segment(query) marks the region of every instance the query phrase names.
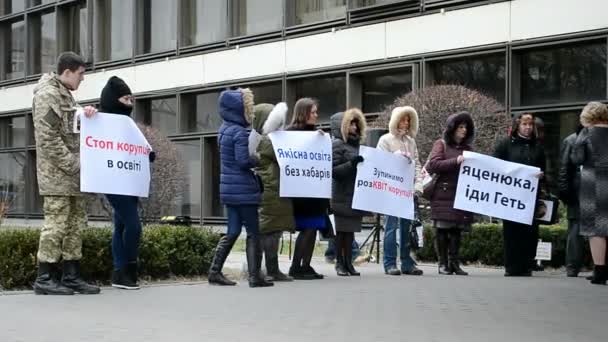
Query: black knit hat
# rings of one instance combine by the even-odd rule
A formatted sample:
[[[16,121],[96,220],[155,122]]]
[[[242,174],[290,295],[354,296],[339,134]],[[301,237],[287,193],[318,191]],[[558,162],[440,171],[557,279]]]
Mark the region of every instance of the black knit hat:
[[[133,107],[125,105],[118,100],[121,97],[127,95],[131,95],[132,93],[128,85],[120,78],[116,76],[112,76],[104,87],[101,94],[100,101],[100,111],[102,112],[120,114],[130,115]]]

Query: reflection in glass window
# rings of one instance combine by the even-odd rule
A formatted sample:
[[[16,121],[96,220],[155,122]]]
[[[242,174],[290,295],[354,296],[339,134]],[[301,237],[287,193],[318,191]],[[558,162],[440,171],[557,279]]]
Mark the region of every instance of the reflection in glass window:
[[[25,153],[21,152],[16,152],[14,153],[0,153],[0,176],[0,199],[5,199],[9,206],[8,213],[23,213],[25,210],[25,182],[24,178],[26,162]]]
[[[48,4],[56,2],[56,0],[30,0],[30,3],[28,7],[32,7],[45,4]]]
[[[92,59],[90,55],[90,45],[88,37],[88,12],[86,2],[82,2],[74,6],[64,7],[61,12],[61,16],[59,29],[60,45],[60,51],[73,51],[77,53],[85,59],[85,61],[91,61]]]
[[[250,88],[254,95],[254,100],[256,104],[261,103],[268,103],[274,105],[282,101],[282,86],[280,82],[275,82],[266,84],[243,86]]]
[[[327,21],[345,17],[346,13],[346,0],[293,0],[294,15],[295,19],[292,20],[292,24],[296,25]]]
[[[282,29],[283,22],[283,6],[281,0],[238,0],[234,2],[233,14],[235,25],[235,36],[242,36],[268,32]]]
[[[300,79],[295,81],[295,87],[296,99],[304,97],[311,97],[317,99],[319,103],[319,115],[318,122],[328,122],[331,115],[335,114],[337,112],[344,111],[346,106],[346,84],[344,76],[335,76],[337,77],[311,78]]]
[[[97,1],[96,22],[96,51],[97,59],[101,61],[116,60],[131,58],[133,51],[133,0],[103,0]]]
[[[25,25],[23,21],[8,23],[0,25],[0,80],[7,80],[21,78],[25,77]]]
[[[227,0],[186,0],[182,2],[183,6],[182,11],[182,46],[189,46],[198,45],[220,41],[227,39],[227,27],[228,17]]]
[[[429,62],[431,73],[431,77],[434,84],[457,84],[479,91],[496,99],[501,103],[505,103],[505,90],[506,64],[504,54],[495,55],[473,56],[456,59],[452,59]]]
[[[166,51],[176,49],[177,31],[177,1],[155,0],[143,0],[143,15],[137,19],[143,20],[143,26],[140,32],[142,36],[143,47],[139,49],[141,53],[153,53]]]
[[[520,72],[521,84],[520,88],[521,94],[521,105],[532,105],[563,102],[572,102],[602,99],[606,99],[606,68],[607,52],[605,40],[604,41],[592,44],[587,43],[583,45],[579,44],[570,46],[545,48],[522,53],[520,57],[521,65]]]
[[[191,94],[183,96],[182,119],[181,131],[184,133],[193,132],[216,131],[218,130],[222,122],[222,120],[218,112],[218,99],[221,92],[214,92],[199,94]]]
[[[30,25],[29,38],[32,49],[30,56],[31,66],[30,73],[33,74],[45,73],[53,71],[56,69],[56,53],[57,49],[56,28],[56,15],[54,12],[38,16],[34,16],[30,17]]]
[[[405,94],[412,90],[412,77],[411,68],[406,71],[401,70],[378,72],[361,75],[362,97],[362,111],[367,114],[372,113],[378,113],[384,111],[385,107],[390,106],[396,98]]]
[[[135,105],[138,113],[137,117],[142,119],[145,124],[153,127],[168,135],[175,134],[176,132],[177,110],[177,101],[175,97],[166,98],[149,100],[143,100]]]
[[[350,8],[361,8],[370,6],[381,5],[385,4],[394,3],[403,0],[349,0],[349,4]]]
[[[26,120],[24,116],[18,117],[0,118],[0,148],[19,147],[26,145]]]
[[[6,15],[23,11],[25,8],[25,1],[27,0],[0,0],[0,15]]]
[[[181,141],[175,142],[180,157],[184,164],[186,184],[184,191],[180,194],[176,200],[174,212],[172,215],[186,215],[197,218],[201,216],[201,154],[200,139],[192,141]]]

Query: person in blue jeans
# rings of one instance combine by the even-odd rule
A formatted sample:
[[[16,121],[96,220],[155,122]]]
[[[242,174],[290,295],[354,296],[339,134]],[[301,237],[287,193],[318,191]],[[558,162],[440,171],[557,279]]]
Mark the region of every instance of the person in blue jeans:
[[[137,269],[137,261],[142,228],[138,212],[138,197],[123,195],[106,194],[106,197],[113,209],[113,221],[112,250],[113,262],[112,287],[130,290],[139,289]],[[131,89],[120,77],[112,76],[107,82],[102,91],[100,98],[100,112],[130,116],[133,106]],[[149,157],[150,162],[154,162],[156,156],[155,152],[150,152]]]
[[[418,131],[418,115],[415,109],[406,105],[405,107],[395,107],[392,111],[389,123],[389,132],[383,135],[379,140],[377,146],[378,149],[400,155],[407,159],[411,162],[415,163],[416,175],[420,175],[420,166],[415,138]],[[411,256],[409,246],[409,231],[412,221],[391,216],[385,216],[385,223],[384,248],[384,269],[386,274],[393,275],[407,274],[408,275],[422,275],[423,271],[417,268],[415,262]],[[397,268],[396,260],[397,256],[397,243],[396,236],[398,230],[400,234],[401,241],[399,250],[401,265],[400,269]],[[420,191],[420,185],[416,184],[416,190]]]
[[[219,240],[209,272],[208,280],[211,285],[237,285],[234,281],[227,279],[222,273],[223,266],[244,225],[247,231],[246,246],[246,253],[248,268],[248,281],[250,287],[266,287],[273,286],[272,282],[267,281],[260,275],[261,253],[259,246],[259,232],[258,209],[261,199],[261,183],[252,169],[258,165],[260,159],[249,154],[249,137],[254,117],[254,108],[253,93],[248,89],[227,90],[222,92],[219,99],[219,113],[223,120],[218,137],[221,164],[220,187],[220,202],[226,206],[228,218],[227,233]]]

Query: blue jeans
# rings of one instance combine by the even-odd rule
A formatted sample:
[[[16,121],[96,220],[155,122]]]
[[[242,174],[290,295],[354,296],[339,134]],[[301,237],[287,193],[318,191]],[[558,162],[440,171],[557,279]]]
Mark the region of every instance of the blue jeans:
[[[392,267],[396,267],[397,245],[396,234],[398,229],[400,232],[400,238],[399,251],[401,263],[401,271],[404,272],[411,271],[415,265],[415,262],[410,255],[409,242],[409,229],[411,225],[411,221],[406,219],[391,216],[387,216],[386,218],[384,240],[384,258],[383,262],[385,271]]]
[[[336,247],[335,240],[333,239],[329,239],[327,248],[324,255],[327,259],[335,260],[336,258]],[[359,246],[356,240],[353,240],[352,247],[352,258],[353,260],[357,258],[359,256],[360,252]]]
[[[230,237],[238,237],[242,230],[243,225],[245,226],[248,236],[257,235],[259,231],[258,212],[258,205],[226,205],[227,211],[227,235]]]
[[[141,237],[142,228],[138,213],[138,198],[133,196],[117,195],[109,195],[105,195],[113,208],[113,220],[114,228],[112,238],[112,245],[113,265],[116,270],[124,269],[127,264],[137,261],[139,244]]]

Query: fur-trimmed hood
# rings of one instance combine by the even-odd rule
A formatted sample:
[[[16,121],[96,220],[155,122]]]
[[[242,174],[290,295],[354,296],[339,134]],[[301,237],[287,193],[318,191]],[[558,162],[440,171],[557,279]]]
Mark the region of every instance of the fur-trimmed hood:
[[[392,110],[390,119],[389,124],[389,133],[393,134],[394,136],[398,137],[402,135],[399,131],[398,127],[399,123],[406,115],[410,117],[410,123],[408,132],[406,134],[415,139],[418,132],[419,126],[419,120],[417,112],[413,107],[407,106],[401,107],[396,107]]]
[[[286,124],[288,107],[286,103],[282,102],[274,106],[271,104],[264,103],[255,105],[254,110],[255,116],[253,124],[253,128],[260,134],[266,135],[275,131],[284,130]]]
[[[454,146],[458,145],[453,138],[454,133],[459,125],[464,122],[467,126],[467,134],[464,140],[460,145],[465,145],[471,147],[473,143],[475,132],[474,122],[471,116],[468,112],[462,112],[453,114],[449,116],[446,122],[446,128],[444,132],[444,139],[449,145]]]
[[[254,96],[250,89],[246,88],[240,88],[236,90],[226,90],[221,93],[219,99],[219,113],[223,120],[245,127],[249,126],[253,123],[255,115],[254,112]]]
[[[331,123],[331,130],[332,136],[336,139],[340,139],[347,143],[350,123],[354,120],[356,121],[359,128],[359,130],[361,141],[364,141],[365,137],[366,131],[367,126],[365,118],[362,112],[357,108],[352,108],[344,112],[340,112],[332,115],[330,125]]]

